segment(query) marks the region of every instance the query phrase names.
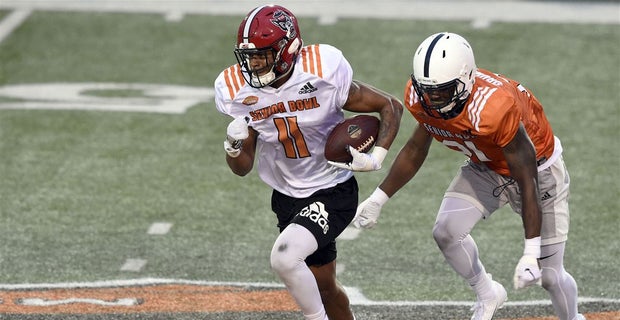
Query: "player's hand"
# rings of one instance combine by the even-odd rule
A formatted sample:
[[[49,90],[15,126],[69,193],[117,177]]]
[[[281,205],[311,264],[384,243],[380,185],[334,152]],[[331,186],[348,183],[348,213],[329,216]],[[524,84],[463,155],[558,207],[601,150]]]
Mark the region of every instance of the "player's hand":
[[[241,116],[236,118],[230,122],[227,128],[227,137],[224,143],[224,148],[227,154],[231,157],[235,157],[239,156],[243,142],[249,135],[248,125],[250,118],[246,116],[245,117]]]
[[[358,151],[354,148],[348,145],[348,149],[353,158],[351,162],[347,163],[328,161],[329,164],[336,167],[346,169],[353,171],[373,171],[378,170],[382,167],[382,163],[387,153],[387,149],[377,146],[376,145],[371,153],[362,153]]]
[[[375,226],[380,215],[381,209],[382,207],[389,198],[380,188],[377,188],[370,197],[359,204],[356,211],[356,215],[353,220],[354,227],[359,228],[371,229]]]
[[[536,257],[528,255],[523,255],[519,261],[515,269],[514,280],[514,285],[515,289],[519,289],[527,287],[534,284],[539,284],[540,286],[542,273],[540,268],[538,264],[538,260]]]

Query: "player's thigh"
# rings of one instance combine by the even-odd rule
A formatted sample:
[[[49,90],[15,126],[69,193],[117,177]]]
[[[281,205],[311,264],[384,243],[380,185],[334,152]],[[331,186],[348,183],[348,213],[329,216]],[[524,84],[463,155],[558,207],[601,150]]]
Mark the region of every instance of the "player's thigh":
[[[432,234],[440,248],[446,248],[462,240],[469,235],[474,226],[483,218],[482,212],[469,201],[460,198],[450,197],[444,197],[438,213],[436,219]]]
[[[548,168],[539,173],[539,185],[543,215],[542,227],[541,231],[542,245],[553,244],[566,241],[569,229],[569,210],[570,178],[562,158],[560,157]]]
[[[325,189],[317,192],[305,200],[306,206],[301,208],[291,221],[306,227],[315,235],[319,244],[319,249],[323,248],[334,241],[344,230],[350,223],[355,215],[358,202],[358,186],[354,177],[347,181],[339,184],[331,188]]]
[[[443,197],[451,197],[465,200],[473,205],[483,214],[483,218],[487,217],[509,201],[505,191],[506,187],[515,182],[509,178],[499,175],[485,166],[467,161],[459,170],[451,182]]]
[[[272,197],[272,208],[278,217],[278,227],[282,230],[292,222],[302,226],[311,232],[318,244],[318,249],[306,258],[306,263],[311,266],[322,266],[335,260],[337,256],[336,239],[350,223],[355,215],[358,202],[358,187],[357,182],[354,177],[333,187],[321,190],[307,198],[300,199],[289,197],[275,191]]]

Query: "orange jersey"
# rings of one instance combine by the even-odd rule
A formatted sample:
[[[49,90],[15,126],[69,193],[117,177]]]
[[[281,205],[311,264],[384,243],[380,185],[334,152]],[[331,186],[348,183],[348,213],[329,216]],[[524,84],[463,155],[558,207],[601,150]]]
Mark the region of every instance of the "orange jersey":
[[[483,163],[499,174],[510,177],[510,172],[502,150],[515,136],[521,121],[536,149],[537,159],[549,159],[554,150],[554,135],[540,103],[528,90],[515,81],[482,69],[478,69],[472,92],[462,112],[457,116],[447,120],[431,117],[424,110],[419,101],[412,84],[412,80],[409,80],[405,89],[405,104],[407,108],[423,128],[437,140],[449,148],[463,153],[477,163]]]

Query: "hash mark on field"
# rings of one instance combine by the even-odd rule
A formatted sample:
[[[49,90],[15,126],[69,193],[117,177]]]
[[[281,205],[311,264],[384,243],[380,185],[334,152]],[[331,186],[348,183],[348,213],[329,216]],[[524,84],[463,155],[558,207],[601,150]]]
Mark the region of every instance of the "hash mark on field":
[[[172,223],[162,222],[156,222],[151,225],[147,233],[151,235],[164,235],[168,233],[171,228],[173,224]]]
[[[123,271],[128,271],[137,272],[141,270],[146,264],[148,260],[140,259],[127,259],[124,264],[121,268],[120,270]]]
[[[336,274],[338,275],[345,271],[345,264],[340,263],[339,265],[337,262],[336,267]]]
[[[352,240],[357,238],[361,231],[361,230],[354,227],[347,227],[338,237],[337,239],[342,240]]]

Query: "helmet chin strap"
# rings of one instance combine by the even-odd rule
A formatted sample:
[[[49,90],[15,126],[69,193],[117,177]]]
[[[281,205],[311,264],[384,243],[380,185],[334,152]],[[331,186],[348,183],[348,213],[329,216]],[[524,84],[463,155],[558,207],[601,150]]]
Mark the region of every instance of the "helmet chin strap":
[[[455,117],[459,115],[462,111],[464,109],[465,103],[466,101],[462,100],[458,100],[439,110],[438,111],[438,112],[444,120],[450,119]]]
[[[449,113],[454,107],[456,103],[454,101],[446,106],[438,110],[438,112],[443,113]]]
[[[267,85],[271,83],[276,80],[275,72],[273,71],[274,67],[272,67],[272,69],[267,73],[263,75],[252,78],[252,83],[254,87],[262,87]]]

